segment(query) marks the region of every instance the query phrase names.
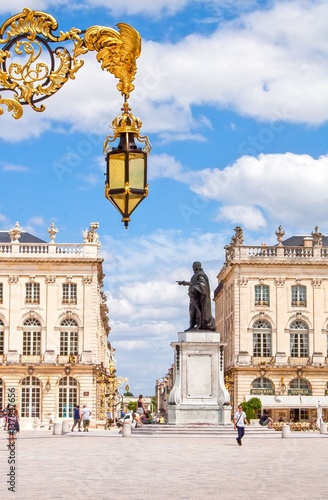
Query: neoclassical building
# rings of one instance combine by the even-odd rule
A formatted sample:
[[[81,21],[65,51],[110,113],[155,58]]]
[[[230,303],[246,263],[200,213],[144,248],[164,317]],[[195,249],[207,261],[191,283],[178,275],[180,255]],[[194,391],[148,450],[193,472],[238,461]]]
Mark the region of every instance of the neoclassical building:
[[[261,399],[263,408],[268,409],[272,417],[277,421],[281,416],[284,420],[315,421],[317,417],[317,405],[322,404],[324,419],[328,417],[328,237],[322,235],[317,228],[310,235],[294,236],[284,239],[285,233],[280,225],[276,232],[277,242],[271,245],[245,246],[242,228],[237,227],[230,243],[225,247],[226,253],[225,261],[218,275],[218,286],[214,292],[216,331],[220,332],[222,341],[226,343],[225,360],[226,385],[231,394],[233,406],[254,396]]]
[[[22,230],[18,223],[10,231],[0,233],[0,407],[14,401],[18,406],[23,426],[47,425],[51,412],[57,421],[71,418],[74,404],[87,404],[95,417],[100,418],[99,411],[103,404],[106,387],[101,379],[105,379],[112,351],[107,339],[109,331],[106,298],[102,290],[104,276],[100,254],[100,245],[97,231],[98,223],[90,223],[90,229],[83,232],[83,243],[56,243],[55,238],[58,231],[52,223],[48,230],[50,239],[48,243]]]

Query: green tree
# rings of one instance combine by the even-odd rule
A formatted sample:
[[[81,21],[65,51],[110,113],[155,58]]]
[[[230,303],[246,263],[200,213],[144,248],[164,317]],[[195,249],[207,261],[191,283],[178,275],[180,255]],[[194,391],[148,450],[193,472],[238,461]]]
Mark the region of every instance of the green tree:
[[[256,416],[257,410],[261,409],[262,405],[261,400],[258,398],[254,397],[249,400],[249,401],[241,403],[243,411],[246,413],[247,420],[250,421],[250,419],[256,419],[257,415]]]
[[[122,395],[125,397],[134,397],[134,395],[130,392],[126,392]]]
[[[129,411],[136,412],[137,408],[137,402],[135,401],[130,401],[127,406],[127,408]]]
[[[156,396],[152,396],[151,399],[151,408],[153,412],[157,412],[157,405]]]

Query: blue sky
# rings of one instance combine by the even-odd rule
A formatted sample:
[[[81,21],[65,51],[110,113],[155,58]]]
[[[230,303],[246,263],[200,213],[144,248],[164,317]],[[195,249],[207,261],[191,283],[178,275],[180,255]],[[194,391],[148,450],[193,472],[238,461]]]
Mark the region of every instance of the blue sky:
[[[193,260],[200,260],[210,279],[213,290],[217,284],[216,278],[224,259],[223,246],[229,242],[236,224],[243,226],[246,245],[261,243],[276,244],[275,229],[282,223],[287,237],[296,234],[310,234],[317,224],[322,233],[327,234],[328,168],[327,122],[328,112],[328,42],[326,25],[328,6],[327,1],[173,0],[79,0],[17,0],[0,2],[0,24],[26,7],[51,13],[58,21],[60,31],[99,25],[112,27],[121,22],[128,23],[141,33],[142,45],[134,91],[129,100],[133,112],[143,120],[142,133],[149,136],[152,146],[149,162],[149,195],[132,216],[129,229],[125,230],[119,214],[104,197],[104,160],[102,146],[113,118],[119,114],[122,102],[114,76],[102,71],[93,52],[84,57],[85,65],[56,95],[45,101],[46,111],[39,114],[25,107],[23,118],[16,122],[6,110],[0,118],[0,169],[1,175],[0,230],[8,230],[18,220],[23,228],[47,240],[47,229],[53,220],[59,230],[57,242],[81,242],[83,230],[93,221],[99,221],[111,331],[110,341],[116,349],[118,374],[128,378],[132,393],[153,394],[156,379],[163,377],[174,360],[170,342],[177,340],[177,333],[189,325],[187,289],[177,285],[176,280],[190,279]]]

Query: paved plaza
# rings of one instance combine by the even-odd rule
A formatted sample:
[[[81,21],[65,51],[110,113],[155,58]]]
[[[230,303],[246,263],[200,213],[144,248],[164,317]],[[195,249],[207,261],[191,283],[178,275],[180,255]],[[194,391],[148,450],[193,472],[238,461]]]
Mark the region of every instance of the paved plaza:
[[[37,499],[68,499],[83,498],[87,494],[89,499],[106,500],[131,499],[143,500],[233,499],[253,500],[257,498],[282,499],[328,499],[328,436],[315,433],[293,433],[291,438],[282,440],[280,432],[275,435],[247,436],[247,429],[242,448],[237,445],[234,437],[198,437],[140,436],[122,437],[117,431],[92,430],[88,433],[74,433],[54,436],[51,431],[41,430],[22,431],[19,435],[14,452],[15,466],[15,493],[7,490],[10,470],[6,433],[2,431],[0,438],[0,471],[1,477],[0,498],[26,500]]]

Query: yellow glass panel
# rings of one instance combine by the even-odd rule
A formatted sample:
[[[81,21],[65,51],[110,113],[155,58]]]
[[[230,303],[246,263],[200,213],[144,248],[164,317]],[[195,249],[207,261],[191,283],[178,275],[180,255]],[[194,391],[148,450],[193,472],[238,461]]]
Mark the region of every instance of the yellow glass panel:
[[[121,153],[117,154],[111,154],[109,157],[109,183],[110,189],[124,188],[125,182],[125,155]]]
[[[130,193],[128,201],[128,212],[130,215],[137,206],[144,198],[144,196],[140,195],[131,195]]]
[[[124,194],[113,194],[115,195],[111,195],[111,198],[114,203],[122,214],[122,216],[125,212],[125,205],[126,195]]]
[[[144,172],[145,168],[145,163],[144,154],[130,153],[129,156],[129,183],[131,188],[140,189],[145,189],[144,180],[145,176]]]

